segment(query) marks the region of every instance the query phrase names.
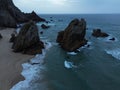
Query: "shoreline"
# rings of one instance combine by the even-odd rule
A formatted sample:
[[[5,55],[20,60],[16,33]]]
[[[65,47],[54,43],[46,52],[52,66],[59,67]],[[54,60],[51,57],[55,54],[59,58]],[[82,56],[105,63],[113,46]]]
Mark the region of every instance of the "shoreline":
[[[5,29],[0,29],[0,33],[1,33],[3,37],[4,38],[0,39],[0,73],[1,71],[0,78],[0,90],[10,90],[10,88],[20,81],[24,80],[24,78],[21,74],[23,67],[22,69],[22,64],[34,57],[34,55],[25,55],[20,53],[16,53],[12,52],[11,46],[13,45],[10,42],[9,44],[9,40],[11,36],[11,35],[15,29],[9,28],[3,28]]]

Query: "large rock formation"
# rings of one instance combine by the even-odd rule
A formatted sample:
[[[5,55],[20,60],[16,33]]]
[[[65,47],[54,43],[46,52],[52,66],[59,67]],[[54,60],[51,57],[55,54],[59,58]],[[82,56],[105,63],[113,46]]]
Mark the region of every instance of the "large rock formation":
[[[31,20],[36,21],[45,21],[45,19],[43,19],[36,15],[36,13],[34,12],[26,14],[22,12],[14,5],[12,0],[0,0],[0,27],[17,27],[17,24],[26,22]]]
[[[61,46],[62,48],[68,51],[74,51],[87,43],[87,40],[85,39],[86,29],[86,21],[84,19],[78,20],[79,19],[74,19],[74,21],[73,19],[65,30],[58,33],[57,41]]]
[[[108,37],[109,35],[107,33],[103,32],[101,32],[101,29],[94,29],[92,35],[92,36],[97,37]]]
[[[25,24],[21,29],[19,33],[13,43],[13,46],[12,47],[14,52],[21,52],[25,54],[29,54],[32,55],[40,53],[42,53],[42,49],[44,48],[44,45],[42,41],[40,41],[38,33],[38,29],[35,23],[31,21],[30,22]]]

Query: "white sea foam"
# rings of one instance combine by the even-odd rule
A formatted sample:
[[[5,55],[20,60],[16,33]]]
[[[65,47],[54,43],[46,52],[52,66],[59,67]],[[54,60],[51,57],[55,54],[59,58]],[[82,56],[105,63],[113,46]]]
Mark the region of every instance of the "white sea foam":
[[[92,42],[87,42],[87,44],[83,46],[76,50],[80,52],[82,50],[86,48],[88,49],[92,49],[91,44],[92,46]],[[77,53],[75,52],[67,52],[67,54],[72,55],[77,55]]]
[[[69,69],[73,67],[73,63],[72,62],[64,61],[64,66]]]
[[[78,67],[74,65],[73,62],[65,61],[64,60],[64,64],[65,68],[69,69],[73,68],[77,68]]]
[[[17,28],[16,30],[17,34],[19,33],[21,28]]]
[[[67,52],[67,54],[72,55],[77,55],[77,53],[73,52]]]
[[[41,22],[36,24],[38,25],[36,26],[42,26],[40,25],[44,24],[48,26],[55,26],[55,23],[50,23],[52,22],[49,23]]]
[[[24,76],[25,80],[23,81],[21,81],[12,87],[10,90],[34,90],[34,86],[32,85],[34,85],[36,80],[39,78],[43,79],[41,78],[43,78],[41,74],[40,76],[40,72],[44,70],[45,70],[45,66],[43,65],[44,61],[43,59],[44,59],[46,53],[46,49],[47,50],[52,46],[50,42],[45,42],[45,49],[41,50],[44,52],[41,54],[37,54],[34,58],[30,60],[30,62],[22,64],[23,70],[21,74]],[[39,75],[38,73],[39,71]]]
[[[87,48],[88,49],[92,49],[93,47],[92,46],[92,42],[87,42],[87,44],[83,46],[76,50],[81,51],[83,49]]]
[[[48,37],[42,37],[41,35],[40,39],[46,39]]]
[[[105,50],[107,53],[108,54],[112,55],[113,57],[120,60],[120,49],[115,49],[111,50]]]
[[[111,35],[109,36],[104,39],[104,41],[109,42],[117,41],[119,40],[115,37]],[[114,38],[116,40],[109,40],[113,38]]]
[[[98,39],[103,41],[106,42],[115,42],[119,40],[114,36],[112,35],[107,36],[109,37],[102,38],[98,38]],[[115,38],[114,39],[116,40],[109,40],[111,39]]]

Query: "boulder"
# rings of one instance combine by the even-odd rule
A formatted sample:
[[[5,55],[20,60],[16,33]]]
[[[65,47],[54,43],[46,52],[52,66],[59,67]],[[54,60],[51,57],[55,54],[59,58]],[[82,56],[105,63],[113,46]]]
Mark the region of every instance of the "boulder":
[[[3,38],[1,34],[0,35],[0,39],[2,39]]]
[[[47,29],[51,27],[44,24],[42,24],[41,27],[43,29]]]
[[[60,31],[58,34],[56,42],[57,41],[60,45],[61,47],[67,51],[74,51],[84,45],[87,44],[87,40],[85,39],[86,29],[86,21],[84,19],[78,20],[80,19],[74,19],[74,21],[73,19],[64,31]]]
[[[34,54],[42,53],[42,49],[44,48],[44,45],[42,41],[40,41],[38,33],[38,29],[36,25],[33,21],[31,21],[29,22],[24,25],[23,26],[20,31],[18,35],[16,37],[15,41],[13,43],[12,47],[14,52],[21,52],[25,54],[36,55]]]
[[[27,13],[27,14],[20,11],[14,4],[12,0],[0,0],[0,27],[9,27],[16,28],[17,26],[17,24],[23,23],[27,22],[31,20],[38,22],[39,21],[45,21],[45,19],[39,17],[35,12],[29,13]]]
[[[11,37],[9,41],[10,42],[14,43],[13,42],[15,41],[16,37],[14,33],[13,34],[12,32]]]
[[[108,37],[109,35],[107,33],[101,32],[101,29],[94,29],[92,35],[92,36],[97,37]]]

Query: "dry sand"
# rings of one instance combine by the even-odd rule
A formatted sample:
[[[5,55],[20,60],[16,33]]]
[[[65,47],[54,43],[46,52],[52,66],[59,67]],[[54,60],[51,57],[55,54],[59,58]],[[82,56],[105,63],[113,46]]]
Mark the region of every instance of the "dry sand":
[[[33,57],[34,56],[19,54],[21,53],[16,53],[12,52],[11,46],[13,45],[10,42],[9,44],[9,40],[11,36],[11,33],[16,29],[12,29],[6,28],[8,29],[0,30],[1,35],[2,33],[3,38],[1,39],[0,40],[0,90],[10,90],[11,87],[15,84],[21,80],[25,80],[24,79],[21,75],[22,68],[21,64],[27,61]]]

